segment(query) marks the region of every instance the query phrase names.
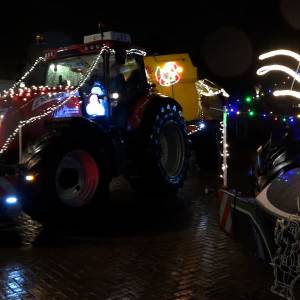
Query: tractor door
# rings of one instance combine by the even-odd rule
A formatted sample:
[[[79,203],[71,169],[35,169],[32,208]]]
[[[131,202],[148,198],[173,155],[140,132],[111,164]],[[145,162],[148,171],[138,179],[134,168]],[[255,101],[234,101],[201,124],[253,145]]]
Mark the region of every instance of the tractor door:
[[[125,49],[116,51],[113,59],[110,60],[110,82],[109,86],[112,111],[112,120],[113,124],[125,128],[129,114],[133,106],[140,97],[146,93],[147,87],[147,82],[143,64],[143,59],[138,55],[127,55]]]

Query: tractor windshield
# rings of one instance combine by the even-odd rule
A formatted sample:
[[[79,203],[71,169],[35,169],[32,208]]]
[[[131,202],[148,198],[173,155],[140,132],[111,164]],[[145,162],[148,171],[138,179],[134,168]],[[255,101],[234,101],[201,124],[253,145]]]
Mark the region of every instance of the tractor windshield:
[[[87,73],[94,61],[97,55],[83,55],[81,56],[76,56],[62,59],[51,62],[47,65],[46,78],[45,85],[50,87],[53,86],[63,85],[74,86],[78,86],[80,82],[84,79]],[[97,66],[95,71],[98,73],[102,73],[102,63],[100,62]],[[98,74],[99,77],[102,77],[101,74]]]

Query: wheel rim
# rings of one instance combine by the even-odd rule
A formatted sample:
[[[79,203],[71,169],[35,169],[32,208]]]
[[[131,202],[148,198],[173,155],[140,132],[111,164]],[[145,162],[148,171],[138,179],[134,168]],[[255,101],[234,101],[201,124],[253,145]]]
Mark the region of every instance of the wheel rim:
[[[56,173],[56,191],[59,198],[65,205],[73,207],[80,207],[88,204],[95,194],[99,183],[99,171],[98,166],[95,160],[87,151],[77,150],[68,153],[63,157],[58,166]]]
[[[183,133],[177,123],[173,121],[168,121],[161,130],[160,135],[161,157],[160,161],[162,167],[166,173],[170,177],[174,177],[178,175],[181,171],[183,166],[185,153],[185,146]]]

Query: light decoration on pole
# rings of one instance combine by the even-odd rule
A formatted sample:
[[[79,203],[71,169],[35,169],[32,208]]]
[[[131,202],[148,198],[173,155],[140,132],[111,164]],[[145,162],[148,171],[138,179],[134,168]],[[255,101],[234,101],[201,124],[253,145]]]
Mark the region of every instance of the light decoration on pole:
[[[183,68],[180,66],[175,62],[167,62],[161,67],[159,66],[156,68],[155,75],[157,81],[161,86],[168,87],[173,85],[177,83],[181,80],[181,75],[179,75],[183,72]]]
[[[229,146],[227,142],[227,126],[228,116],[229,112],[226,106],[223,106],[223,109],[213,108],[215,110],[221,110],[223,113],[223,119],[220,123],[220,130],[222,134],[220,144],[222,144],[222,151],[221,156],[223,157],[222,168],[222,173],[220,176],[223,180],[223,188],[227,188],[228,184],[228,180],[227,171],[228,168],[227,159],[229,156],[228,148]],[[226,98],[228,98],[231,96],[222,88],[217,87],[217,85],[207,79],[203,79],[198,81],[195,83],[198,96],[199,105],[199,109],[203,112],[201,102],[202,96],[208,97],[212,97],[217,95],[221,95]],[[232,108],[230,112],[233,112]]]
[[[220,123],[220,128],[222,135],[220,144],[221,142],[222,146],[222,151],[221,156],[223,157],[222,168],[222,173],[220,176],[223,180],[223,187],[226,188],[227,188],[228,184],[228,173],[227,175],[228,168],[227,159],[229,156],[227,140],[227,124],[228,118],[227,120],[228,112],[227,108],[225,105],[223,108],[223,119]]]
[[[300,55],[292,51],[288,50],[280,49],[281,50],[276,50],[263,54],[259,56],[259,60],[263,60],[274,57],[281,56],[286,56],[294,59],[298,62],[298,66],[296,71],[294,71],[290,68],[283,65],[279,65],[277,64],[264,66],[258,69],[257,71],[257,75],[262,76],[272,71],[278,71],[283,72],[289,75],[289,77],[293,78],[293,81],[290,90],[277,90],[273,92],[273,95],[277,97],[284,96],[291,96],[300,99],[300,92],[297,92],[293,91],[293,87],[296,80],[299,84],[300,82],[300,76],[298,73],[300,65]]]
[[[92,72],[93,72],[100,60],[103,53],[106,52],[110,52],[110,54],[113,50],[107,46],[103,46],[91,65],[87,72],[85,77],[83,78],[79,84],[74,90],[70,92],[70,96],[58,104],[53,105],[44,110],[42,113],[36,116],[29,118],[30,119],[20,121],[18,125],[15,129],[6,140],[0,150],[0,154],[3,154],[8,148],[12,141],[16,138],[17,134],[21,131],[23,127],[34,122],[38,120],[40,120],[48,116],[49,116],[58,109],[62,107],[69,101],[77,94],[79,89],[83,86],[90,77]]]

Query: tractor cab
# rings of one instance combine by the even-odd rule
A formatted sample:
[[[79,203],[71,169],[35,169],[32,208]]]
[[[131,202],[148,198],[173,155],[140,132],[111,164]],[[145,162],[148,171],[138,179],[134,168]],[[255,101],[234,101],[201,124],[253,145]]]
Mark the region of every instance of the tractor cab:
[[[102,35],[98,34],[84,37],[84,44],[56,49],[50,49],[45,52],[46,63],[45,72],[45,85],[49,87],[55,87],[59,86],[68,87],[79,87],[81,115],[84,117],[95,120],[108,121],[113,125],[124,127],[127,119],[129,109],[137,98],[144,93],[147,87],[147,82],[142,59],[144,52],[134,49],[130,50],[129,45],[131,41],[129,35],[113,32],[106,32]],[[64,117],[63,113],[56,115],[59,117]],[[89,75],[86,81],[82,84],[83,79],[87,77]]]

